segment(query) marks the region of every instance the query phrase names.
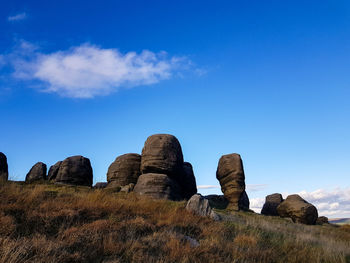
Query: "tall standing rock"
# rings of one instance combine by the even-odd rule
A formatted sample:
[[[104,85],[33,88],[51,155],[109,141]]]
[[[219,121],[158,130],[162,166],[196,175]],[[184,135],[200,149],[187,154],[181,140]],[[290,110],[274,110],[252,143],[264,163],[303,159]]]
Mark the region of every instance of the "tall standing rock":
[[[185,199],[189,199],[190,198],[195,194],[197,193],[196,179],[195,178],[192,165],[188,162],[184,162],[183,167],[183,176],[179,181],[180,186],[182,191],[182,195]]]
[[[56,178],[56,182],[59,183],[77,185],[88,186],[92,186],[93,177],[93,173],[90,161],[89,159],[82,156],[74,156],[66,158],[60,165]]]
[[[38,162],[33,166],[27,174],[26,177],[25,181],[29,183],[36,182],[34,181],[46,180],[46,176],[47,168],[46,164],[42,163],[43,162]]]
[[[115,186],[123,186],[131,184],[136,184],[137,180],[141,173],[140,169],[141,161],[141,155],[137,154],[130,153],[126,154],[120,156],[116,158],[114,162],[109,166],[107,174],[107,180],[109,184],[111,183]]]
[[[265,215],[278,216],[277,207],[283,202],[283,198],[281,194],[277,193],[276,193],[266,196],[265,201],[265,205],[264,203],[263,207],[261,211],[261,214]]]
[[[278,215],[282,217],[286,217],[290,218],[295,222],[311,225],[315,224],[317,220],[318,216],[318,213],[316,207],[306,201],[298,195],[294,194],[295,195],[289,195],[277,208]]]
[[[175,178],[181,176],[183,165],[183,156],[181,146],[178,140],[175,136],[167,134],[156,134],[148,137],[146,141],[142,151],[141,164],[141,170],[142,174],[150,173],[154,173],[165,174],[171,177]]]
[[[159,199],[178,200],[182,200],[181,190],[177,182],[165,174],[147,173],[149,174],[142,174],[138,179],[138,181],[134,188],[134,192],[144,196]]]
[[[48,176],[48,180],[51,181],[55,180],[57,176],[59,168],[62,162],[63,161],[59,161],[53,165],[49,168]]]
[[[217,169],[216,176],[220,183],[222,192],[224,193],[225,198],[230,202],[228,207],[234,210],[245,210],[249,209],[249,200],[247,195],[245,191],[245,177],[242,160],[239,154],[227,154],[229,155],[224,155],[220,158]]]
[[[6,155],[1,152],[0,153],[0,180],[2,180],[7,181],[8,179],[8,167]]]

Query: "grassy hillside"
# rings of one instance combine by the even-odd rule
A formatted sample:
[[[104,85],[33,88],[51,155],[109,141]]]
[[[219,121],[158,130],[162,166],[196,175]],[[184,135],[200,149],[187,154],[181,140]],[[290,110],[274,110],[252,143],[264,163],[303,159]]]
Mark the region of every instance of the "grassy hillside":
[[[0,262],[8,263],[15,262],[270,262],[350,262],[350,228],[346,226],[337,227],[329,226],[308,226],[295,224],[285,219],[266,217],[250,213],[235,213],[227,211],[219,211],[225,220],[218,222],[193,215],[184,209],[185,202],[178,202],[147,200],[133,194],[120,194],[80,187],[73,187],[50,185],[21,185],[17,183],[9,183],[0,187]]]

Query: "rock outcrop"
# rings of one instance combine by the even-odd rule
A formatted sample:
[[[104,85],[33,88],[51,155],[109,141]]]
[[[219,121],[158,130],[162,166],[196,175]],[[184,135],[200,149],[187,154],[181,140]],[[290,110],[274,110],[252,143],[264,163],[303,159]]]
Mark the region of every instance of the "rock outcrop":
[[[329,220],[328,218],[324,216],[321,216],[317,218],[316,223],[318,225],[329,224]]]
[[[209,203],[212,208],[221,209],[226,209],[229,203],[227,199],[223,196],[225,195],[208,195],[204,197],[209,201]]]
[[[92,187],[95,189],[102,189],[106,188],[107,184],[107,182],[98,182]]]
[[[183,165],[183,175],[182,177],[178,182],[181,188],[183,198],[188,199],[192,197],[193,195],[197,193],[196,179],[195,178],[192,165],[188,162],[184,162]]]
[[[77,185],[88,186],[92,186],[93,177],[93,173],[90,161],[89,159],[82,156],[73,156],[67,158],[60,164],[58,172],[55,181],[58,183]]]
[[[36,181],[45,180],[46,180],[46,176],[47,168],[46,164],[42,163],[43,162],[38,162],[33,166],[27,174],[25,180],[27,183],[31,183]]]
[[[52,181],[56,179],[60,165],[61,165],[62,161],[59,161],[53,165],[49,168],[48,174],[48,178],[46,178],[50,181]]]
[[[7,181],[8,179],[8,166],[7,159],[6,155],[1,152],[0,153],[0,182],[1,180],[3,181]]]
[[[138,178],[138,181],[134,188],[134,192],[138,193],[138,194],[152,198],[161,199],[178,200],[182,199],[180,186],[177,183],[177,182],[165,174],[149,173],[143,174]]]
[[[229,155],[224,155],[220,158],[217,169],[216,176],[220,183],[222,192],[223,192],[225,197],[229,202],[229,208],[235,210],[249,210],[249,200],[247,195],[245,191],[245,177],[242,160],[239,154],[227,154]]]
[[[201,195],[199,194],[195,194],[189,199],[186,205],[186,210],[187,210],[195,214],[200,216],[204,216],[209,217],[215,220],[220,220],[220,216],[212,210],[208,200]]]
[[[278,215],[282,217],[286,217],[291,218],[294,222],[311,225],[315,224],[318,217],[318,213],[316,207],[306,201],[298,195],[294,194],[295,195],[289,195],[277,208]]]
[[[131,184],[136,184],[139,177],[141,173],[140,169],[141,161],[141,155],[137,154],[130,153],[126,154],[120,156],[116,158],[114,162],[109,166],[107,174],[107,179],[108,183],[112,183],[115,186],[123,186]]]
[[[174,178],[178,178],[182,174],[183,168],[183,156],[181,146],[178,140],[175,136],[167,134],[157,134],[148,137],[146,141],[142,150],[141,165],[141,170],[142,174],[151,173],[165,174],[169,176]]]
[[[265,201],[265,205],[264,203],[263,207],[260,214],[273,216],[278,216],[277,207],[283,202],[283,198],[281,194],[277,193],[276,193],[266,196]]]

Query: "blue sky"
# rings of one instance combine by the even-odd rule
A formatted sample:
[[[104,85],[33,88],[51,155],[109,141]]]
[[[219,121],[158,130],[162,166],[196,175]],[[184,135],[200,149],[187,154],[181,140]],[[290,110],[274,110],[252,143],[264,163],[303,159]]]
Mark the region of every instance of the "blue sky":
[[[1,3],[0,14],[0,150],[8,156],[10,179],[22,180],[35,162],[42,161],[49,166],[69,156],[79,154],[90,158],[94,172],[94,182],[106,180],[106,172],[109,165],[118,155],[129,152],[140,153],[144,142],[149,135],[156,133],[168,133],[176,135],[182,144],[185,159],[193,164],[198,185],[209,187],[200,189],[201,193],[221,193],[215,175],[218,160],[221,155],[234,152],[240,153],[244,162],[249,195],[253,207],[260,207],[265,195],[275,192],[288,193],[300,193],[318,206],[322,213],[329,216],[350,216],[350,102],[350,3],[346,1],[213,1],[99,1],[12,1]]]

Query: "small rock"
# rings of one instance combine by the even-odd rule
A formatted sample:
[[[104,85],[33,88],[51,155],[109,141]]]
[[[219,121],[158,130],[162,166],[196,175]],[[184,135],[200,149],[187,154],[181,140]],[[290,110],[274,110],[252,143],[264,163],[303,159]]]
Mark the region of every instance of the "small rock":
[[[46,176],[47,168],[46,164],[42,163],[43,162],[38,162],[32,167],[26,176],[26,177],[25,181],[28,183],[33,183],[31,182],[42,180],[46,180]]]
[[[328,217],[322,216],[321,216],[317,218],[316,223],[318,225],[329,224],[329,222]]]
[[[264,203],[263,207],[260,214],[273,216],[278,216],[277,208],[279,204],[281,204],[283,201],[282,195],[278,193],[274,193],[276,194],[273,194],[266,196],[265,201],[265,205]]]
[[[102,189],[106,188],[107,184],[107,182],[97,182],[94,186],[93,188],[96,189]]]
[[[133,190],[135,186],[135,184],[131,183],[127,185],[126,185],[122,187],[121,186],[120,192],[128,193],[133,191]]]
[[[186,210],[200,216],[204,216],[209,217],[216,221],[220,220],[220,216],[211,209],[213,208],[210,207],[208,199],[204,198],[203,196],[199,194],[194,194],[188,201],[186,206]]]

